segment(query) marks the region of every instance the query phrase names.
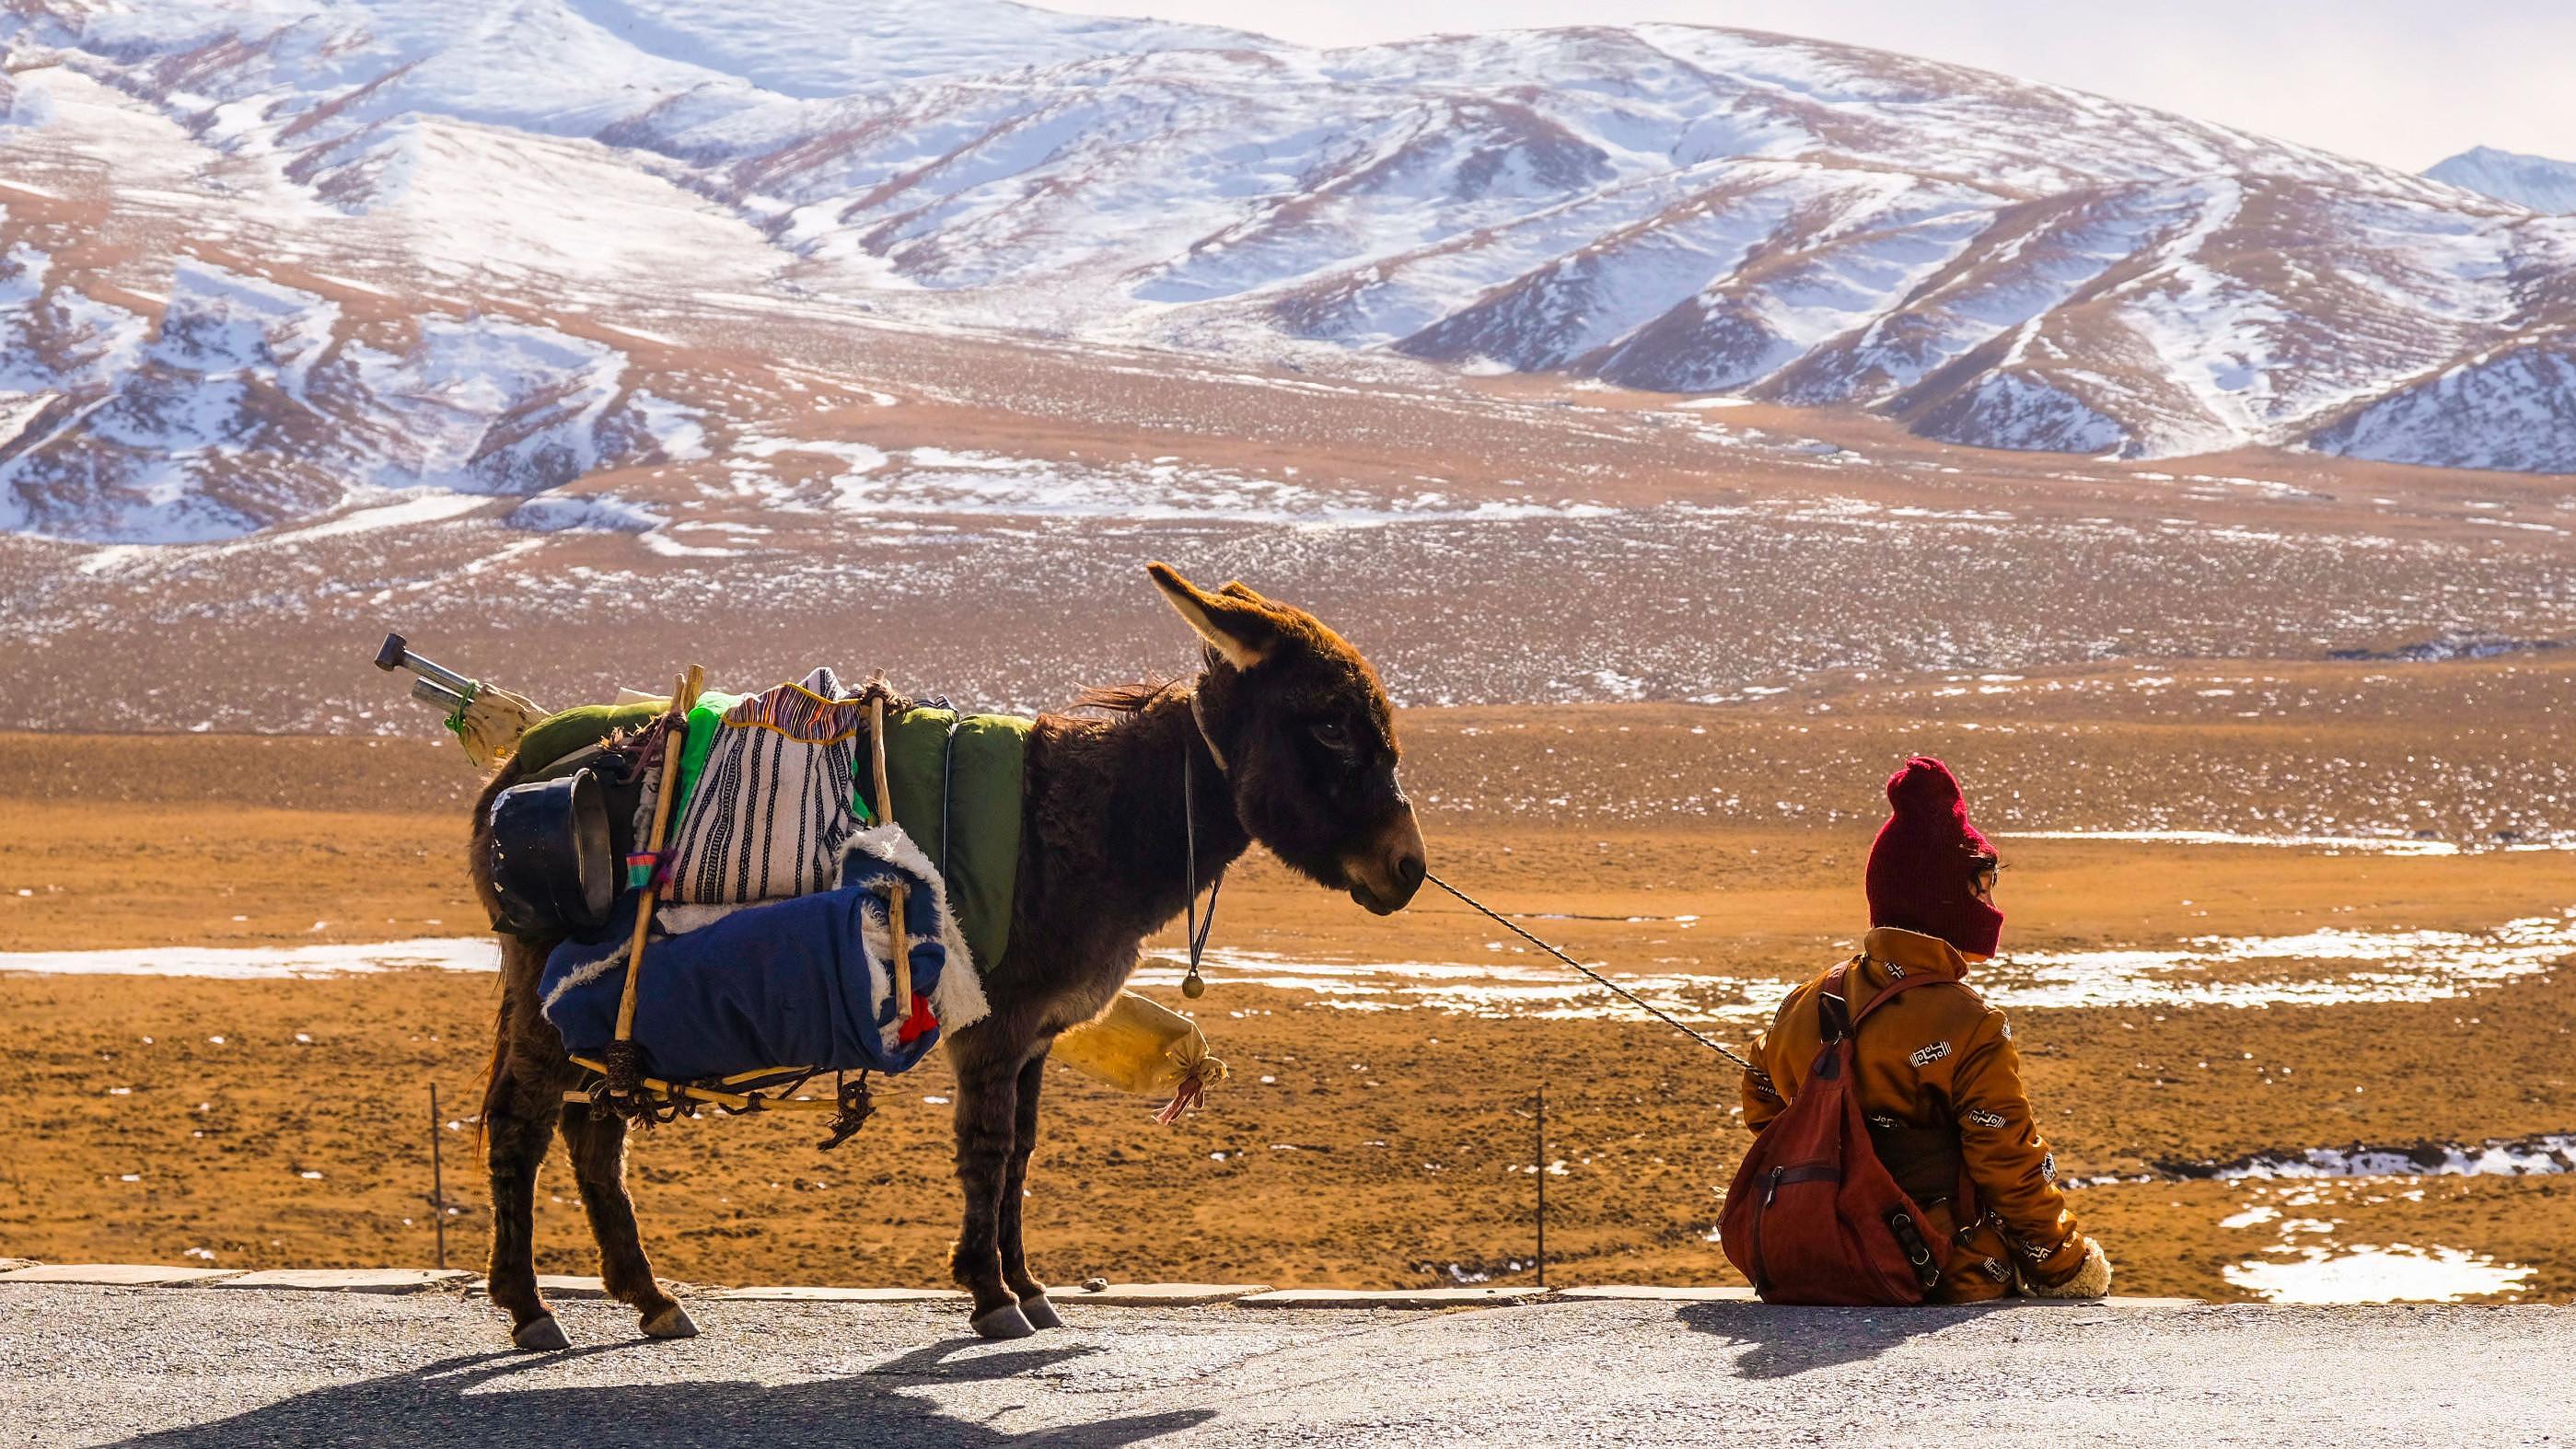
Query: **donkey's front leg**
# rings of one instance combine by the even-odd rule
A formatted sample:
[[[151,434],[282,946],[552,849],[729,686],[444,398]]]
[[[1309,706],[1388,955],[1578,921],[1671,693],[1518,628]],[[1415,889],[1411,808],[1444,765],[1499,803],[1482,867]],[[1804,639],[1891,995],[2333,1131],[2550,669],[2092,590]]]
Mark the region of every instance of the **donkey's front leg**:
[[[1014,1139],[1000,1198],[998,1232],[1001,1269],[1006,1283],[1016,1293],[1024,1316],[1035,1329],[1061,1328],[1062,1322],[1046,1295],[1046,1287],[1028,1271],[1023,1243],[1023,1212],[1027,1167],[1036,1142],[1040,1099],[1047,1054],[1044,1047],[1018,1071]]]
[[[961,1035],[952,1058],[959,1078],[955,1121],[957,1169],[965,1199],[963,1225],[952,1255],[952,1277],[974,1297],[974,1331],[987,1338],[1020,1338],[1035,1331],[1003,1274],[999,1234],[1007,1167],[1015,1144],[1020,1051],[993,1052],[1001,1043],[975,1039],[985,1032]]]
[[[660,1287],[642,1245],[625,1180],[627,1127],[622,1119],[605,1110],[574,1105],[563,1112],[561,1130],[600,1255],[603,1284],[608,1294],[636,1309],[641,1330],[650,1337],[667,1339],[696,1337],[699,1331],[683,1307]]]

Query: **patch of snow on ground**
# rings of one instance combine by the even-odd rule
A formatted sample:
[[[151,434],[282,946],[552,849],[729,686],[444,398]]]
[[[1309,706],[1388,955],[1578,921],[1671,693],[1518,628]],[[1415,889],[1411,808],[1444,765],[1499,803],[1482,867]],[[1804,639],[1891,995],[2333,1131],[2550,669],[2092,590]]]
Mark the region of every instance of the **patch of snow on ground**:
[[[264,534],[257,541],[270,544],[305,542],[457,517],[491,502],[486,496],[441,491],[422,493],[399,502],[363,507],[321,522]]]
[[[2533,1278],[2534,1269],[2499,1262],[2488,1256],[2446,1247],[2419,1249],[2403,1243],[2386,1246],[2306,1247],[2287,1260],[2254,1260],[2222,1268],[2226,1281],[2275,1303],[2338,1304],[2398,1302],[2453,1302],[2515,1291]]]
[[[2576,955],[2576,911],[2563,916],[2516,919],[2488,932],[2323,930],[2294,936],[2196,938],[2175,949],[2103,949],[2005,954],[1981,970],[1981,991],[1988,1001],[2005,1009],[2167,1004],[2193,1004],[2237,1007],[2443,1000],[2546,972]],[[2330,964],[2340,969],[2328,975],[2295,969]],[[2255,979],[2248,966],[2270,967],[2270,979]]]
[[[391,942],[281,947],[158,947],[96,951],[0,952],[0,971],[58,975],[119,975],[192,977],[237,980],[282,979],[377,973],[403,969],[436,969],[456,971],[497,971],[498,946],[490,936],[455,938],[418,938]]]
[[[533,497],[506,517],[507,526],[538,532],[603,532],[644,533],[670,522],[667,516],[609,494],[582,496],[554,493]]]
[[[837,479],[835,506],[865,514],[1113,518],[1130,521],[1211,520],[1264,523],[1366,525],[1437,521],[1599,517],[1615,511],[1603,505],[1519,499],[1465,503],[1435,490],[1393,500],[1170,461],[1095,465],[923,447],[910,450],[903,463]]]
[[[2353,837],[2297,835],[2256,835],[2207,830],[2171,829],[2122,831],[2018,831],[1996,832],[2007,839],[2170,844],[2202,846],[2248,846],[2319,849],[2328,853],[2354,853],[2394,856],[2445,856],[2461,854],[2461,847],[2453,842],[2402,837]]]
[[[2517,1141],[2495,1141],[2479,1144],[2428,1144],[2413,1149],[2395,1147],[2307,1148],[2295,1154],[2266,1153],[2220,1167],[2211,1176],[2226,1181],[2358,1177],[2421,1176],[2506,1176],[2559,1175],[2576,1170],[2576,1134],[2553,1134]]]
[[[1211,950],[1203,960],[1207,971],[1227,982],[1312,993],[1334,1008],[1370,1011],[1420,1009],[1497,1019],[1548,1020],[1641,1019],[1636,1008],[1565,968],[1490,963],[1328,961],[1255,950]],[[1769,1015],[1785,986],[1778,982],[1716,976],[1620,975],[1620,984],[1657,1008],[1684,1020],[1749,1020]],[[1185,969],[1168,958],[1148,956],[1135,977],[1137,985],[1178,986]]]
[[[735,455],[765,461],[789,453],[814,455],[837,460],[842,468],[829,479],[832,506],[865,511],[868,490],[863,480],[886,466],[889,457],[881,450],[867,444],[847,441],[817,440],[753,436],[736,443]],[[937,449],[914,450],[916,458],[923,452],[938,453]]]

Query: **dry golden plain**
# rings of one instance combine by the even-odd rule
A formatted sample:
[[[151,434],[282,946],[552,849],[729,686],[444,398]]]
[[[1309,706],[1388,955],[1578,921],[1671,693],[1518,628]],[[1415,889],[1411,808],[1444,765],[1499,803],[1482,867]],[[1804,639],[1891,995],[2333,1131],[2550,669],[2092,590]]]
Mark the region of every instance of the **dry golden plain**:
[[[1911,748],[1949,757],[2007,855],[2008,946],[2060,954],[2311,931],[2481,933],[2576,906],[2576,853],[2535,847],[2434,854],[2100,839],[2015,839],[2016,831],[2364,835],[2534,846],[2567,823],[2552,724],[2576,668],[2530,659],[2426,664],[2121,667],[2005,681],[1850,682],[1749,705],[1407,710],[1402,725],[1437,869],[1616,975],[1710,982],[1720,1039],[1745,1029],[1725,1008],[1827,964],[1862,927],[1857,880],[1885,770]],[[1381,922],[1255,858],[1227,888],[1212,990],[1196,1007],[1235,1078],[1178,1129],[1155,1128],[1149,1107],[1056,1069],[1028,1212],[1042,1275],[1384,1285],[1530,1278],[1532,1166],[1548,1166],[1550,1281],[1730,1282],[1709,1226],[1742,1140],[1723,1063],[1601,996],[1457,998],[1254,985],[1308,962],[1400,980],[1407,962],[1490,967],[1518,982],[1546,964],[1441,898]],[[0,1087],[31,1119],[0,1163],[0,1253],[49,1259],[212,1261],[231,1267],[428,1261],[429,1090],[442,1092],[452,1261],[476,1262],[485,1228],[469,1112],[489,1040],[492,976],[424,970],[294,981],[0,973]],[[2527,1268],[2519,1296],[2576,1297],[2576,1190],[2560,1177],[2353,1178],[2294,1184],[2171,1179],[2170,1168],[2276,1149],[2524,1138],[2576,1127],[2564,970],[2554,964],[2433,999],[2014,1008],[2036,1098],[2066,1177],[2141,1177],[2081,1187],[2076,1207],[2120,1265],[2122,1291],[2243,1297],[2229,1267],[2311,1246],[2434,1245]],[[470,933],[478,923],[458,859],[470,774],[448,746],[418,740],[0,735],[0,952],[361,942]],[[884,1111],[851,1146],[818,1155],[805,1119],[691,1121],[653,1130],[634,1146],[635,1185],[661,1272],[691,1282],[938,1283],[954,1218],[942,1065],[888,1083]],[[540,1198],[540,1262],[551,1271],[590,1272],[588,1237],[557,1166]],[[2335,984],[2349,968],[2286,958],[2261,968],[2277,981]],[[1543,1164],[1528,1108],[1541,1080],[1550,1106]]]

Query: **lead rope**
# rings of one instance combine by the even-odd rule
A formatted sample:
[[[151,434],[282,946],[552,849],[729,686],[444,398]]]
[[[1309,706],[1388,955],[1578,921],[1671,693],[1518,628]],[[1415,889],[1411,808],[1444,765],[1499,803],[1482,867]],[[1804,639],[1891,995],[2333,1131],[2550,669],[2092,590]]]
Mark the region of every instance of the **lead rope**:
[[[1750,1062],[1546,942],[1427,870],[1425,879],[1516,935],[1748,1072],[1756,1070]]]

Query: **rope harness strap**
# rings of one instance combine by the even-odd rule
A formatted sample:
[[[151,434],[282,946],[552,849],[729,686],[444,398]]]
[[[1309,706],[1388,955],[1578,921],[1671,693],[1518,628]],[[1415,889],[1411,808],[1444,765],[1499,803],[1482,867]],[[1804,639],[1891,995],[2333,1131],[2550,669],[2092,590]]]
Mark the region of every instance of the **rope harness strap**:
[[[1612,992],[1746,1071],[1756,1070],[1750,1062],[1538,937],[1434,874],[1426,871],[1425,879],[1476,911]]]
[[[1188,963],[1182,990],[1185,997],[1198,1000],[1207,990],[1200,971],[1206,945],[1214,925],[1218,899],[1224,879],[1224,867],[1220,866],[1210,885],[1206,913],[1203,919],[1198,912],[1198,891],[1195,873],[1195,824],[1194,753],[1184,747],[1183,792],[1185,831],[1184,874],[1187,893],[1186,932]],[[1193,696],[1193,713],[1196,718],[1196,700]],[[1199,722],[1204,739],[1204,721]],[[1208,745],[1214,758],[1214,745]]]

